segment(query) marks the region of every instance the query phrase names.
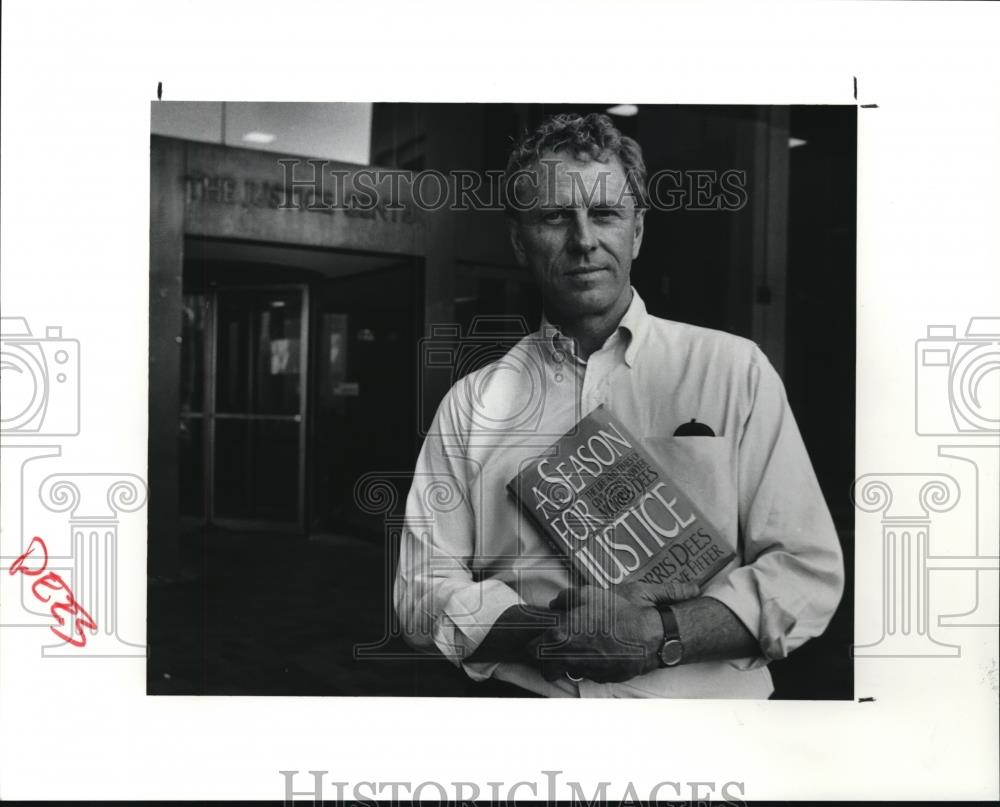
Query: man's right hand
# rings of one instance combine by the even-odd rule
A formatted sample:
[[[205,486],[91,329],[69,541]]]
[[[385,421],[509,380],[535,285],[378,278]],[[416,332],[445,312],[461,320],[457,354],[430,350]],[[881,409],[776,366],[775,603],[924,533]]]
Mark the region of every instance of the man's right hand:
[[[467,661],[474,662],[514,661],[523,662],[529,660],[529,653],[534,641],[548,628],[558,623],[559,616],[548,609],[531,607],[526,605],[514,605],[503,612],[478,648],[470,655]]]

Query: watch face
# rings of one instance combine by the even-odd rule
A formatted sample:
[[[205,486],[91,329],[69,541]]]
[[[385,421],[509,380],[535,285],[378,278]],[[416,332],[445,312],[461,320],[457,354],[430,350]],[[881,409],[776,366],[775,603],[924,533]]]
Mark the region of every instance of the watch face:
[[[673,666],[678,664],[681,659],[683,650],[681,642],[675,639],[672,639],[665,642],[660,651],[660,658],[662,663],[666,666]]]

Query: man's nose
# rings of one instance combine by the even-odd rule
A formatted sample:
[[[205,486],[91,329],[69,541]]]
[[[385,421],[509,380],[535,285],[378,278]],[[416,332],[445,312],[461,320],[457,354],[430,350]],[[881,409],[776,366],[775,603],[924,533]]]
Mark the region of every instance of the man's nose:
[[[575,250],[584,253],[592,252],[597,246],[597,241],[595,232],[587,211],[577,211],[574,219],[571,236],[572,245]]]

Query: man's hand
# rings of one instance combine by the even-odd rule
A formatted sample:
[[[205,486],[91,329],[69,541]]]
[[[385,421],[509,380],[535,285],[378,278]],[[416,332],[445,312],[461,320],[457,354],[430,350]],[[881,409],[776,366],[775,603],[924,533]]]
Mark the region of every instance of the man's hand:
[[[550,602],[550,608],[560,613],[560,623],[549,628],[531,644],[531,653],[539,660],[543,675],[548,680],[554,680],[565,673],[603,683],[628,680],[658,667],[658,652],[663,636],[663,629],[657,606],[695,597],[698,593],[697,585],[686,583],[665,586],[637,583],[623,585],[607,590],[592,586],[564,590]]]
[[[614,593],[639,607],[650,606],[669,605],[687,600],[693,599],[699,595],[699,587],[694,582],[672,582],[656,584],[637,582],[615,586]],[[573,598],[581,595],[591,597],[593,592],[606,593],[603,589],[591,586],[579,588],[564,589],[550,604],[550,608],[557,610],[569,610],[573,605]]]

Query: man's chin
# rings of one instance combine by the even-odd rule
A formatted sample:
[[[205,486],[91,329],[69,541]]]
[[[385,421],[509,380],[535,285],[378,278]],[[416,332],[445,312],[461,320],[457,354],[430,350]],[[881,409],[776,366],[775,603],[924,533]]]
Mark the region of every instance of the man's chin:
[[[592,288],[577,288],[561,290],[552,301],[563,316],[574,317],[580,317],[598,315],[606,312],[614,307],[617,296],[607,288],[598,287]]]

